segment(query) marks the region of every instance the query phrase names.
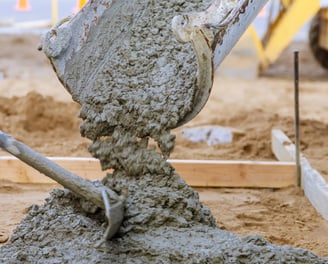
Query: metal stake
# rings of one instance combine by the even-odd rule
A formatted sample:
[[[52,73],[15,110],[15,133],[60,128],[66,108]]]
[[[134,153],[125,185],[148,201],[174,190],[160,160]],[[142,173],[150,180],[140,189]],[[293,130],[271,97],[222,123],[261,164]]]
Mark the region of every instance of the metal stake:
[[[299,55],[298,57],[299,53],[298,51],[294,51],[294,101],[295,121],[295,143],[296,149],[295,154],[296,168],[297,186],[301,186],[301,174],[300,153],[300,131],[299,110]]]

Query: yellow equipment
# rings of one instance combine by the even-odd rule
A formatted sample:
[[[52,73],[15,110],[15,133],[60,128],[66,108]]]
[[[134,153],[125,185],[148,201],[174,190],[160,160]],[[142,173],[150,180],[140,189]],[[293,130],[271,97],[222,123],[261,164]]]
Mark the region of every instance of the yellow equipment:
[[[314,56],[319,63],[325,68],[328,69],[328,8],[320,8],[319,12],[318,13],[314,18],[312,21],[309,33],[309,41],[310,47]]]
[[[260,75],[265,70],[278,58],[281,53],[288,45],[296,34],[306,22],[312,19],[309,31],[309,44],[312,52],[315,58],[324,68],[328,68],[328,1],[312,0],[271,0],[270,3],[268,25],[267,31],[261,41],[257,36],[253,37],[255,41],[255,45],[258,51],[259,59],[259,64],[258,71]],[[256,33],[253,27],[251,30],[254,36]],[[272,7],[276,4],[275,8]]]

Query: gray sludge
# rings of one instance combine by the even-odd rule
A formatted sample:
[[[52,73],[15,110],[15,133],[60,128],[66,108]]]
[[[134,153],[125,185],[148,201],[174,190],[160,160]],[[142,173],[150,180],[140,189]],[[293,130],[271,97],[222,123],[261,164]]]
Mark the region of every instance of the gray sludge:
[[[96,50],[94,45],[86,46],[79,59],[75,58],[68,62],[62,80],[74,99],[81,104],[80,116],[83,121],[80,134],[92,140],[89,150],[92,155],[100,160],[103,169],[113,169],[112,173],[105,176],[103,182],[118,193],[126,195],[125,216],[119,232],[111,241],[95,246],[101,240],[107,224],[103,212],[99,210],[93,214],[84,212],[80,205],[80,200],[67,190],[56,189],[52,192],[43,205],[34,205],[15,230],[8,243],[0,248],[0,263],[184,263],[328,263],[327,259],[320,258],[306,250],[271,244],[259,236],[238,237],[217,227],[214,218],[209,210],[201,204],[197,193],[185,183],[166,160],[173,149],[175,137],[169,131],[192,108],[193,87],[196,75],[196,60],[190,45],[180,44],[174,39],[170,27],[172,17],[177,14],[205,9],[211,1],[151,0],[113,1],[113,18],[104,24],[100,20],[98,26],[106,29],[102,33],[117,37],[108,43],[99,38]],[[89,66],[96,62],[103,67],[88,76]],[[101,61],[97,56],[97,51],[103,49],[108,51]],[[156,148],[148,143],[151,137],[157,143]],[[93,5],[101,4],[109,1],[94,0]]]

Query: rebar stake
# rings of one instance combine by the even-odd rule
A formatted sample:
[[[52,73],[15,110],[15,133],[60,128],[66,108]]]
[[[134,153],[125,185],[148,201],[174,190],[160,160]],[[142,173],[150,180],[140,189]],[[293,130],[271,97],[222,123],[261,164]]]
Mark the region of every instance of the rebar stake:
[[[299,110],[299,53],[298,51],[294,51],[294,101],[295,121],[295,143],[296,149],[295,153],[296,169],[296,180],[297,186],[301,186],[301,174],[300,153],[300,131]]]

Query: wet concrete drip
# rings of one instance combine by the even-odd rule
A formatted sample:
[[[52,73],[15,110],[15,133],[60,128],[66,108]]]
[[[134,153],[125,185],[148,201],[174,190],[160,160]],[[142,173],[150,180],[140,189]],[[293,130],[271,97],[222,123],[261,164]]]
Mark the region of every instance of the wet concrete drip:
[[[197,194],[183,182],[179,176],[174,173],[174,169],[165,160],[173,149],[175,137],[169,132],[191,108],[197,67],[195,57],[189,45],[182,45],[174,39],[170,26],[170,17],[178,13],[189,11],[195,8],[205,8],[205,3],[192,3],[186,6],[183,2],[165,1],[144,1],[125,2],[115,8],[115,26],[118,20],[123,30],[120,39],[107,48],[102,67],[93,73],[86,83],[86,87],[78,95],[78,99],[82,104],[80,115],[84,121],[81,127],[81,134],[94,142],[88,147],[92,155],[100,160],[103,169],[114,169],[113,175],[108,175],[103,182],[120,194],[127,191],[126,213],[121,232],[134,230],[145,231],[152,226],[171,225],[182,227],[189,227],[195,222],[203,222],[215,227],[215,221],[209,212],[199,203]],[[148,146],[149,137],[153,138],[158,144],[160,153]],[[107,29],[107,34],[112,35],[117,31],[117,26],[110,28],[113,32]]]
[[[8,243],[0,249],[0,263],[327,263],[327,259],[321,259],[306,250],[275,246],[258,236],[239,238],[228,232],[219,229],[210,211],[200,203],[198,194],[183,181],[166,160],[173,149],[175,137],[169,132],[187,112],[191,110],[197,66],[195,56],[190,44],[184,45],[177,42],[173,36],[170,27],[174,15],[197,10],[204,10],[211,1],[162,1],[113,1],[112,20],[104,22],[99,21],[98,27],[105,28],[103,34],[120,37],[103,44],[104,38],[99,37],[99,42],[86,44],[81,55],[70,59],[65,67],[65,76],[59,76],[76,101],[81,104],[80,116],[83,120],[80,133],[94,142],[89,147],[90,153],[100,160],[103,169],[113,169],[113,173],[108,175],[103,179],[103,183],[118,193],[126,195],[125,214],[122,225],[116,237],[98,247],[94,246],[101,240],[107,223],[103,212],[99,210],[94,214],[88,214],[81,209],[80,200],[66,190],[54,190],[43,206],[33,206],[17,228]],[[149,138],[153,138],[158,144],[158,150],[149,146]],[[106,54],[101,58],[97,54],[98,50],[106,49]],[[92,5],[101,4],[107,1],[92,1]],[[95,65],[99,66],[90,75],[90,69],[94,69]],[[90,36],[100,33],[89,31]]]

